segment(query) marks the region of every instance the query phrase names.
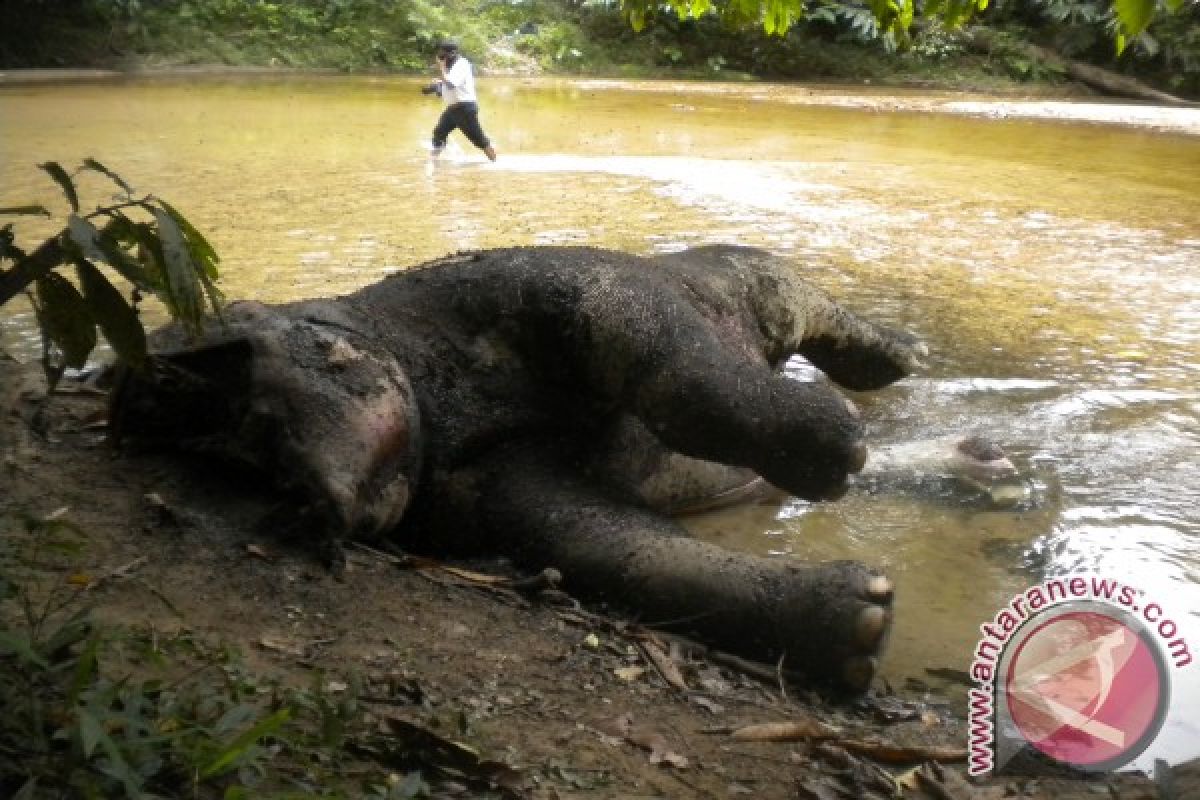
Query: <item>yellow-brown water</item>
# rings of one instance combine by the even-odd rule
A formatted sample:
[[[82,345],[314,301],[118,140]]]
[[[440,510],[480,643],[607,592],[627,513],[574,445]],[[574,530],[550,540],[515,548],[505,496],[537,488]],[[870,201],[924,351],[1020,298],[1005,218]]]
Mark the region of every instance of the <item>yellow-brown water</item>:
[[[276,301],[346,292],[413,263],[458,249],[517,244],[581,243],[648,253],[715,241],[755,244],[793,256],[808,277],[871,318],[915,331],[931,346],[929,370],[882,392],[858,397],[876,444],[983,431],[1006,446],[1027,474],[1035,502],[1016,511],[992,511],[913,492],[854,492],[837,504],[742,508],[689,522],[699,534],[732,547],[796,558],[855,557],[884,567],[898,581],[898,621],[885,671],[893,682],[926,675],[926,667],[967,668],[982,624],[1017,591],[1047,575],[1093,571],[1143,588],[1162,604],[1200,654],[1200,138],[1096,126],[814,106],[802,87],[599,84],[482,79],[482,120],[502,154],[494,166],[458,138],[435,169],[426,158],[426,140],[439,109],[411,80],[360,78],[259,79],[12,87],[0,89],[0,206],[37,201],[62,207],[57,191],[34,164],[96,157],[144,191],[160,193],[209,235],[224,259],[222,285],[229,297]],[[1173,759],[1198,754],[1199,665],[1175,673],[1175,715],[1151,754]],[[0,317],[0,345],[25,357],[37,350],[28,311],[17,304]],[[19,243],[49,232],[49,223],[20,220]],[[106,199],[103,179],[88,177],[83,192],[97,202]]]

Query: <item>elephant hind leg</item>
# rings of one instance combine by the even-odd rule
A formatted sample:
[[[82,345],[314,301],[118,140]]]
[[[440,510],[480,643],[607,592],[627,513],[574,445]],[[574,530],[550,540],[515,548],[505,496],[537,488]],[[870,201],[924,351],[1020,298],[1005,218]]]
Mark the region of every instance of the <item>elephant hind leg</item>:
[[[773,663],[782,658],[788,668],[853,691],[865,691],[873,677],[892,617],[890,581],[854,561],[809,565],[733,552],[691,538],[670,519],[628,503],[599,487],[575,478],[548,453],[535,450],[506,454],[471,482],[478,492],[475,514],[494,545],[533,570],[551,566],[561,570],[566,588],[582,597],[609,602],[637,615],[643,621],[687,633],[721,649]]]

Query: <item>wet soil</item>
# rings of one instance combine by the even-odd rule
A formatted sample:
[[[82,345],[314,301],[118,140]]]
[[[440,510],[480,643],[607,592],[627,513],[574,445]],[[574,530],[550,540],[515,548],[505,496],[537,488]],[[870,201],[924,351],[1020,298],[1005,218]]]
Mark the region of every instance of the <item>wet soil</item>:
[[[518,769],[509,796],[534,798],[747,797],[976,797],[1160,797],[1159,788],[1141,775],[1072,780],[1000,778],[970,784],[959,760],[913,772],[929,756],[951,756],[965,747],[962,710],[921,686],[876,686],[865,700],[835,699],[775,680],[773,667],[755,669],[702,658],[662,642],[678,676],[648,656],[646,634],[633,624],[592,610],[482,584],[466,576],[481,572],[505,574],[505,565],[488,561],[466,565],[473,573],[405,568],[377,553],[351,548],[345,575],[334,577],[305,545],[261,524],[278,501],[260,479],[195,459],[114,451],[107,440],[104,392],[70,381],[48,398],[39,372],[0,357],[0,530],[12,534],[4,519],[22,510],[39,516],[59,512],[86,533],[88,544],[81,558],[51,578],[77,582],[78,575],[109,576],[91,592],[99,619],[115,624],[150,628],[165,635],[184,630],[220,641],[242,653],[248,668],[296,685],[311,685],[314,673],[331,678],[365,675],[368,683],[403,683],[408,701],[392,699],[387,712],[422,727],[448,718],[464,721],[462,738],[486,756]],[[729,732],[750,724],[818,721],[837,728],[831,740],[739,741]],[[1171,797],[1196,797],[1200,783],[1179,771]],[[886,748],[864,756],[862,741],[883,742]],[[916,749],[897,760],[896,748]]]

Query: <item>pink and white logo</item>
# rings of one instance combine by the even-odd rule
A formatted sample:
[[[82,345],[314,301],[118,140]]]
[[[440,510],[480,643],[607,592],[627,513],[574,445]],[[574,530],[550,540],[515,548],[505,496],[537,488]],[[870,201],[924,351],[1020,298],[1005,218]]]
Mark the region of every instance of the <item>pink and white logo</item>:
[[[1014,637],[1003,675],[1001,696],[1016,733],[1032,747],[1059,762],[1087,770],[1115,769],[1136,758],[1157,735],[1169,703],[1169,686],[1166,666],[1155,643],[1149,640],[1136,620],[1123,620],[1121,612],[1092,603],[1088,610],[1065,609],[1035,621],[1026,635]]]
[[[1170,704],[1171,671],[1191,666],[1193,659],[1188,642],[1160,604],[1147,600],[1143,591],[1110,579],[1081,575],[1050,579],[1019,594],[990,621],[980,626],[981,636],[970,671],[977,685],[969,690],[969,774],[978,776],[1003,769],[1024,770],[1056,765],[1082,771],[1110,771],[1130,764],[1154,742],[1166,719]]]

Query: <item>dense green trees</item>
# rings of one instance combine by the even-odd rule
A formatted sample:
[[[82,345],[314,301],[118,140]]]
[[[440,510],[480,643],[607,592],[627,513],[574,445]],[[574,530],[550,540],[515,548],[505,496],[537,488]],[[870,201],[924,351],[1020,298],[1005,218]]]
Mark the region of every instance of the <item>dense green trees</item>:
[[[964,22],[1003,27],[1015,41],[1030,41],[1093,64],[1150,78],[1161,89],[1200,96],[1200,3],[1195,0],[445,0],[62,0],[0,0],[0,67],[147,64],[222,64],[400,70],[425,69],[435,40],[453,34],[484,66],[598,72],[669,67],[710,74],[738,70],[760,75],[805,79],[885,78],[889,68],[902,72],[913,64],[933,65],[961,54],[968,40],[954,32]],[[1055,78],[1055,70],[1016,54],[1002,61],[1018,79]],[[907,53],[906,61],[879,62],[871,53]]]

